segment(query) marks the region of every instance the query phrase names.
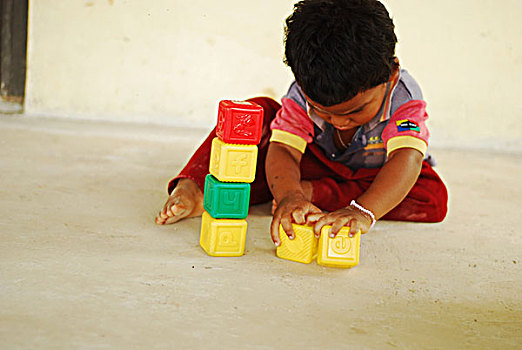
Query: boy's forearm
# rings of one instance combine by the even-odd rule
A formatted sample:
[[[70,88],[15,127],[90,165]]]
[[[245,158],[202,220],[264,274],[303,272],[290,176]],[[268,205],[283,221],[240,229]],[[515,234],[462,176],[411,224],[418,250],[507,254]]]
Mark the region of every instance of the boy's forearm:
[[[400,203],[407,195],[417,180],[421,170],[422,166],[423,155],[415,149],[406,148],[395,151],[391,154],[388,160],[377,175],[368,190],[355,200],[364,207],[372,211],[377,219],[382,217]]]
[[[290,194],[305,195],[300,184],[301,177],[300,168],[300,163],[302,155],[300,152],[288,146],[274,142],[269,145],[265,166],[268,185],[276,202],[280,202],[284,198]]]

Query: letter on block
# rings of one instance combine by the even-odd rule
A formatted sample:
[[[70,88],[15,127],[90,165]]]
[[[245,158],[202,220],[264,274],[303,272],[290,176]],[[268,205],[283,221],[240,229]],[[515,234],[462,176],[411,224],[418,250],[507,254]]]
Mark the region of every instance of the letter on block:
[[[233,219],[244,219],[248,216],[250,193],[250,184],[246,183],[229,183],[221,182],[208,173],[205,180],[204,197],[204,208],[213,218],[218,219],[226,218]]]
[[[308,264],[316,258],[317,254],[317,250],[318,240],[314,237],[313,226],[300,225],[293,224],[293,229],[296,237],[291,241],[287,236],[287,235],[281,226],[279,228],[279,232],[281,241],[281,245],[277,249],[276,253],[278,257],[285,259]]]
[[[358,265],[359,261],[359,257],[360,239],[361,235],[360,231],[352,238],[349,237],[349,227],[343,227],[339,233],[333,239],[329,237],[329,233],[331,226],[327,225],[322,227],[319,243],[317,262],[319,265],[331,267],[338,267],[349,268]]]
[[[257,145],[260,141],[262,132],[263,116],[264,109],[256,103],[245,101],[236,101],[224,100],[219,103],[218,118],[216,133],[219,138],[226,143],[237,144],[242,144]]]
[[[217,137],[213,139],[211,151],[209,171],[213,175],[220,181],[225,182],[241,182],[250,183],[254,181],[256,169],[258,148],[254,145],[241,145],[225,143]]]
[[[240,256],[244,254],[247,228],[247,222],[244,220],[220,219],[213,219],[207,212],[203,212],[200,240],[200,244],[209,256],[225,256],[229,257],[234,256]]]

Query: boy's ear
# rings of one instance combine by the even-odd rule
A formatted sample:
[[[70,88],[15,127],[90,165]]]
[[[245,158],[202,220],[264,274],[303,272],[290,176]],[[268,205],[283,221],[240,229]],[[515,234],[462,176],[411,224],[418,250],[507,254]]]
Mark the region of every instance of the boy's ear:
[[[394,69],[390,77],[389,81],[394,81],[397,77],[399,74],[400,66],[399,61],[397,57],[394,58],[394,62],[395,64]]]

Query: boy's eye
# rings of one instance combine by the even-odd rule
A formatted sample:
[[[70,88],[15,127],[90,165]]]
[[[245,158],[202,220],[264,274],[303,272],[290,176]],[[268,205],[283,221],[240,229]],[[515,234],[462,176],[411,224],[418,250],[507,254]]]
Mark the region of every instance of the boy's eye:
[[[308,104],[308,109],[309,113],[313,113],[321,117],[345,117],[351,120],[351,116],[358,114],[364,110],[364,106],[355,110],[345,113],[335,114],[337,113],[331,113],[317,109],[317,108],[310,104]]]
[[[342,114],[346,116],[351,115],[357,114],[363,111],[363,108],[360,108],[358,109],[345,114]]]

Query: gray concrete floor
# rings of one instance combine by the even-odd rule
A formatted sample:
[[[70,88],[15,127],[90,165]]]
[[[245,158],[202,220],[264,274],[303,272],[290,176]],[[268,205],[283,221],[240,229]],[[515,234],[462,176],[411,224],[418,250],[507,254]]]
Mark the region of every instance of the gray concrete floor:
[[[340,349],[509,349],[522,348],[522,221],[520,211],[522,204],[522,156],[468,151],[432,150],[439,163],[437,169],[450,187],[450,215],[442,224],[381,222],[362,239],[360,265],[350,270],[324,268],[315,264],[305,265],[278,259],[268,234],[270,205],[254,207],[249,218],[246,255],[239,258],[209,258],[198,245],[200,218],[193,218],[172,226],[155,226],[153,218],[166,199],[165,182],[179,170],[206,132],[202,130],[185,130],[148,126],[29,118],[18,116],[0,116],[0,348],[5,349],[83,349],[106,348],[133,349]]]

